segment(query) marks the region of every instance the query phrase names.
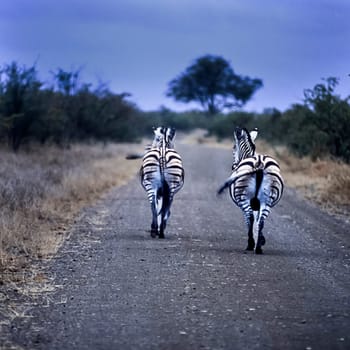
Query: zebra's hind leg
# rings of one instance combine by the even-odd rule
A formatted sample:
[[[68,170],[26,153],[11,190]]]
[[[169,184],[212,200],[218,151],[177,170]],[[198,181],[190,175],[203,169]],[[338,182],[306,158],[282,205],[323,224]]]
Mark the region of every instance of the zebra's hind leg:
[[[164,209],[162,208],[161,212],[158,217],[159,219],[159,237],[160,239],[164,239],[165,238],[164,234],[166,226],[166,222],[164,213]]]
[[[165,208],[163,208],[161,215],[161,222],[159,226],[159,238],[164,238],[164,232],[166,228],[168,217],[169,219],[170,213],[170,207],[171,203],[169,203],[169,206]]]
[[[169,186],[166,181],[163,182],[162,193],[162,200],[161,209],[159,215],[160,215],[159,230],[159,238],[163,239],[164,237],[164,232],[166,227],[167,221],[170,215],[170,208],[172,201],[172,199]]]
[[[165,237],[164,235],[165,227],[164,218],[162,218],[160,226],[159,234],[159,238],[162,239],[166,238]]]
[[[266,244],[264,243],[266,242],[265,238],[262,233],[262,230],[264,226],[264,219],[262,218],[259,223],[259,227],[258,238],[256,247],[255,252],[257,254],[262,254],[263,252],[261,247]]]
[[[155,200],[153,200],[151,204],[152,214],[151,234],[151,237],[154,238],[157,236],[158,232],[158,225],[157,214],[157,210]]]
[[[246,250],[249,251],[253,251],[255,247],[255,242],[253,236],[253,231],[254,217],[252,212],[245,212],[245,217],[248,228],[248,244]]]
[[[160,224],[159,227],[159,238],[163,239],[164,237],[165,239],[164,233],[166,228],[167,220],[168,217],[164,216],[164,218],[162,214],[160,214],[161,218]]]
[[[170,216],[171,212],[170,213],[170,208],[172,203],[172,199],[170,199],[169,204],[165,211],[164,216],[164,231],[167,225],[167,222]]]

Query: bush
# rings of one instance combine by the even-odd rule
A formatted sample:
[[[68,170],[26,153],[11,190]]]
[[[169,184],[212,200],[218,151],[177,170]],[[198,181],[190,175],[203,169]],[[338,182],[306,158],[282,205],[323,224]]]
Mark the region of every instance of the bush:
[[[256,127],[256,116],[254,113],[242,112],[235,112],[225,115],[218,115],[213,118],[208,124],[207,128],[210,135],[216,135],[219,139],[226,138],[233,138],[233,131],[235,126],[240,126],[245,127],[248,129],[252,129]]]
[[[334,93],[338,80],[334,78],[327,78],[323,84],[318,84],[312,89],[305,90],[305,104],[296,104],[286,111],[282,113],[275,109],[267,109],[263,113],[258,115],[250,113],[236,112],[223,116],[218,116],[214,118],[208,128],[211,134],[215,135],[219,138],[227,137],[231,137],[234,126],[238,125],[250,129],[258,126],[259,132],[259,136],[273,144],[283,144],[287,145],[289,149],[299,156],[310,155],[313,159],[328,156],[332,156],[350,163],[350,139],[348,136],[350,133],[350,111],[349,98],[342,99]]]
[[[284,114],[281,120],[286,136],[286,142],[290,149],[299,155],[310,155],[314,158],[317,158],[329,155],[345,160],[346,162],[350,162],[350,141],[348,137],[350,130],[350,106],[347,99],[343,100],[334,94],[334,89],[337,84],[337,80],[333,78],[328,78],[325,84],[318,84],[311,90],[305,90],[305,106],[296,105]]]
[[[80,83],[80,71],[69,72],[59,69],[54,74],[53,87],[48,87],[38,80],[35,66],[29,68],[21,67],[15,62],[0,68],[0,138],[7,141],[13,150],[17,151],[24,142],[37,141],[42,144],[49,142],[53,142],[57,144],[67,146],[74,142],[88,141],[92,139],[108,141],[135,141],[144,133],[143,127],[139,128],[143,121],[137,108],[127,100],[129,93],[115,94],[109,91],[103,84],[93,91],[90,84]]]

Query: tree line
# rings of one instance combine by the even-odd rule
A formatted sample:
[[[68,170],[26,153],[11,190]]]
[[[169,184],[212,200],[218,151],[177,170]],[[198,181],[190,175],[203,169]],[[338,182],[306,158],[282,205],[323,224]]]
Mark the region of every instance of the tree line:
[[[174,114],[163,108],[157,113],[143,113],[127,98],[131,95],[127,93],[116,94],[111,92],[103,82],[95,88],[90,84],[81,82],[79,70],[73,71],[66,71],[60,68],[52,72],[52,83],[43,83],[38,77],[38,72],[35,65],[28,68],[15,62],[0,67],[0,140],[5,141],[16,152],[24,143],[35,141],[41,144],[52,142],[64,146],[74,142],[78,142],[90,140],[117,141],[134,141],[146,134],[151,124],[167,120],[179,124],[174,119]],[[226,60],[219,56],[206,55],[198,59],[179,77],[170,82],[167,95],[179,101],[190,102],[199,102],[208,115],[213,115],[230,106],[237,105],[243,106],[251,97],[256,90],[262,86],[262,81],[258,79],[252,79],[236,74]],[[184,127],[190,127],[185,123],[180,123]]]
[[[91,84],[80,82],[80,71],[66,71],[59,68],[52,73],[52,80],[51,84],[44,83],[38,79],[38,72],[35,66],[30,67],[20,66],[16,61],[3,66],[0,70],[0,139],[16,151],[25,143],[35,141],[41,144],[52,142],[62,146],[66,146],[73,142],[92,140],[130,141],[136,139],[140,134],[134,126],[138,124],[136,119],[140,118],[138,110],[134,104],[128,100],[128,93],[114,94],[102,83],[94,89]]]
[[[190,67],[169,83],[167,92],[168,96],[183,102],[198,102],[202,109],[178,113],[163,107],[153,112],[142,112],[130,99],[130,94],[126,93],[115,94],[109,90],[106,84],[100,83],[97,87],[81,81],[79,70],[70,72],[59,68],[52,72],[52,80],[50,84],[40,81],[35,65],[28,68],[13,62],[0,68],[0,142],[7,143],[15,152],[24,145],[33,141],[41,144],[54,143],[63,147],[68,146],[73,142],[89,142],[93,140],[101,141],[130,142],[140,141],[143,136],[151,136],[151,127],[158,125],[170,125],[182,131],[188,131],[198,128],[207,129],[209,134],[222,138],[231,137],[235,125],[251,128],[258,127],[260,136],[271,143],[287,145],[289,149],[299,156],[310,155],[314,158],[330,155],[350,163],[350,110],[349,97],[342,98],[336,94],[337,78],[329,78],[304,91],[304,102],[292,105],[288,110],[282,112],[274,108],[267,109],[262,113],[251,113],[237,110],[237,106],[242,107],[263,84],[261,80],[237,75],[221,57],[207,55],[195,61]]]
[[[273,108],[267,109],[262,113],[258,114],[254,113],[238,112],[232,113],[225,115],[220,118],[216,117],[208,128],[211,134],[218,136],[220,138],[231,137],[232,125],[242,125],[248,128],[258,127],[259,131],[259,136],[271,143],[285,145],[295,154],[299,156],[304,156],[309,155],[314,159],[329,156],[341,159],[350,164],[350,139],[348,136],[350,132],[350,106],[349,101],[350,97],[342,98],[334,92],[339,81],[337,78],[332,77],[323,80],[312,88],[304,90],[304,99],[303,103],[293,104],[290,108],[283,112]]]

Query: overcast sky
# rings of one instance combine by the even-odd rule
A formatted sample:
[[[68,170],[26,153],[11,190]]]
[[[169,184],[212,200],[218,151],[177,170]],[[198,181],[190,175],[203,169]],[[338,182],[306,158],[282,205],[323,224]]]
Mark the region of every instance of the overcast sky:
[[[235,73],[263,79],[264,88],[258,91],[244,109],[250,111],[261,111],[266,107],[276,107],[283,111],[293,103],[302,102],[304,88],[311,88],[325,77],[334,76],[341,80],[337,92],[344,97],[350,95],[350,0],[100,0],[96,1],[82,0],[1,0],[0,13],[0,65],[14,61],[30,66],[36,62],[42,81],[51,79],[50,71],[60,68],[67,70],[82,68],[82,81],[96,84],[100,80],[108,83],[111,90],[117,93],[129,91],[132,95],[131,99],[143,110],[156,110],[162,105],[172,109],[183,110],[189,106],[176,102],[165,96],[168,82],[178,75],[197,58],[205,54],[220,55],[230,62]]]

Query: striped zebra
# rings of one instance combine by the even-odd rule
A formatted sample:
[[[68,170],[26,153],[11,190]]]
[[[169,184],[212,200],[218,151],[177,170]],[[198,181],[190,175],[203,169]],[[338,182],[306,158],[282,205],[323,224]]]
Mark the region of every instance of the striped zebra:
[[[262,253],[262,247],[265,243],[265,238],[262,232],[264,223],[270,212],[270,209],[278,203],[281,198],[283,192],[284,184],[277,161],[267,155],[256,154],[254,142],[257,136],[257,128],[249,133],[246,129],[237,127],[234,132],[234,159],[232,167],[232,174],[218,190],[219,195],[228,187],[233,201],[243,212],[246,223],[248,227],[248,243],[247,250],[255,250],[256,255]]]
[[[173,142],[175,135],[175,129],[167,127],[158,127],[154,129],[154,139],[152,144],[143,157],[143,163],[140,170],[141,183],[147,194],[151,205],[152,213],[151,236],[154,238],[157,234],[160,238],[164,238],[164,231],[170,215],[170,208],[175,194],[182,188],[184,181],[184,171],[180,155],[175,151]]]

